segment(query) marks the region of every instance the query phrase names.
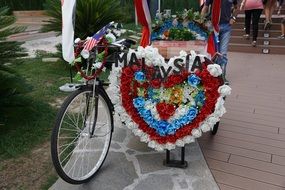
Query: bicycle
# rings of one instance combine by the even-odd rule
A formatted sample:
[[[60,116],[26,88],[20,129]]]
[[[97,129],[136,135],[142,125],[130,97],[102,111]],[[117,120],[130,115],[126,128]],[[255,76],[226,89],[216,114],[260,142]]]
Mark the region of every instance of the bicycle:
[[[131,40],[122,40],[113,45],[109,43],[103,37],[99,44],[92,49],[85,65],[76,64],[77,68],[85,80],[85,83],[77,87],[77,90],[70,94],[64,102],[57,115],[55,125],[52,132],[51,141],[51,153],[54,166],[59,176],[65,181],[72,184],[78,184],[85,183],[95,176],[103,164],[107,156],[111,142],[114,127],[113,114],[114,110],[113,105],[104,88],[108,84],[101,81],[98,77],[107,63],[112,63],[114,53],[109,53],[110,51],[117,52],[123,52],[135,43]],[[102,65],[95,72],[91,70],[92,65],[95,61],[97,56],[103,52],[105,53]],[[76,51],[77,55],[82,50],[84,41],[77,43]],[[84,72],[82,68],[86,70]]]
[[[85,183],[94,177],[102,166],[107,156],[111,142],[112,136],[114,129],[114,119],[113,121],[114,107],[104,87],[109,85],[98,78],[104,67],[110,63],[114,63],[114,53],[127,51],[134,42],[129,40],[123,40],[113,44],[108,43],[104,37],[91,51],[87,60],[80,65],[76,64],[76,67],[84,78],[86,82],[79,86],[77,90],[70,94],[64,102],[57,116],[51,139],[51,149],[52,161],[59,176],[65,181],[72,184],[78,184]],[[91,69],[98,56],[104,54],[101,66],[95,71]],[[84,41],[77,43],[76,53],[77,55],[83,50]],[[217,123],[212,130],[212,135],[216,134],[220,123]],[[213,61],[220,55],[217,55],[211,60]]]

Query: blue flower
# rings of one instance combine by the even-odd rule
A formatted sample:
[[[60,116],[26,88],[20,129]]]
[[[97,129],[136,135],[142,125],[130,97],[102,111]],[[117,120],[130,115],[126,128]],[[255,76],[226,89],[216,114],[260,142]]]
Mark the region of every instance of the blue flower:
[[[145,74],[143,72],[139,71],[135,73],[135,80],[139,81],[137,82],[141,82],[145,81]]]
[[[158,133],[162,136],[168,135],[167,134],[168,129],[172,126],[167,122],[162,120],[163,121],[160,121],[156,122],[156,129]]]
[[[201,102],[199,103],[204,104],[205,100],[205,96],[203,92],[202,91],[198,91],[200,92],[195,96],[195,101],[197,102]]]
[[[180,128],[184,123],[183,124],[182,119],[178,119],[174,121],[173,120],[173,125],[177,127],[178,128]]]
[[[138,109],[144,107],[145,103],[145,100],[141,97],[137,97],[139,98],[135,98],[133,101],[134,107]]]
[[[182,125],[184,125],[189,124],[192,120],[191,119],[187,117],[187,115],[183,117],[182,116],[181,121]]]
[[[193,107],[191,107],[188,111],[186,115],[187,118],[191,121],[196,117],[198,112],[197,108]]]
[[[188,84],[194,87],[197,87],[198,84],[200,84],[201,79],[197,76],[195,74],[191,74],[188,78]]]
[[[168,126],[167,134],[170,135],[176,134],[175,133],[177,129],[176,127],[171,124]]]

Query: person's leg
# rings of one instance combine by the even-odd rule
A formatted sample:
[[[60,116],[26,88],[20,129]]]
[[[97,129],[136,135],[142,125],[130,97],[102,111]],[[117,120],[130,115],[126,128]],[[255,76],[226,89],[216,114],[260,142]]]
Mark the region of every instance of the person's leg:
[[[283,18],[281,22],[281,35],[277,37],[280,39],[285,39],[285,18]]]
[[[270,7],[269,11],[270,9],[269,14],[269,20],[271,24],[272,22],[272,16],[276,6],[276,0],[270,0]]]
[[[222,24],[220,25],[219,42],[219,53],[221,53],[222,57],[219,58],[218,65],[219,63],[223,71],[223,76],[226,83],[228,83],[228,82],[225,77],[226,77],[226,69],[228,61],[227,55],[229,42],[230,41],[231,33],[232,29],[230,24]]]
[[[285,18],[283,18],[281,22],[281,31],[284,37],[285,33]]]
[[[259,21],[262,11],[262,9],[256,9],[252,10],[253,12],[252,22],[253,28],[253,38],[252,40],[256,42],[257,41],[258,31],[258,27]]]
[[[270,15],[269,6],[270,2],[269,1],[271,0],[267,0],[267,2],[264,6],[265,21],[265,25],[269,20],[269,13]]]
[[[251,17],[252,13],[251,15],[251,10],[245,10],[245,33],[247,33],[243,36],[248,39],[250,34],[250,27],[251,21]]]

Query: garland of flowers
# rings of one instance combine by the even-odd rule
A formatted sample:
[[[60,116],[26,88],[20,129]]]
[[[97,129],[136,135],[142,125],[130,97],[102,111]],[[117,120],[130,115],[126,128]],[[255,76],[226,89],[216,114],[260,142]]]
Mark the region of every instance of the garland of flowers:
[[[181,13],[178,13],[174,18],[170,15],[159,13],[156,14],[156,18],[153,27],[153,31],[151,37],[151,41],[158,40],[186,40],[184,41],[193,40],[207,40],[210,33],[212,29],[211,23],[202,19],[200,14],[197,10],[196,12],[191,9],[189,10],[185,10]]]
[[[151,72],[153,65],[169,67],[173,64],[173,60],[168,61],[171,63],[167,64],[161,58],[156,48],[148,47],[145,48],[139,47],[137,51],[130,51],[129,54],[134,53],[140,58],[144,57],[146,61],[146,70],[150,72],[143,72],[142,68],[135,66],[117,67],[113,67],[109,77],[110,85],[108,91],[114,104],[115,112],[121,119],[121,120],[135,135],[139,136],[141,141],[148,143],[148,146],[157,150],[173,149],[177,146],[183,146],[187,143],[193,142],[195,138],[201,137],[202,133],[211,130],[216,123],[226,111],[223,105],[225,96],[229,95],[231,90],[229,86],[225,85],[221,85],[221,81],[218,77],[222,72],[220,66],[216,64],[204,65],[202,71],[192,73],[186,71],[178,74],[171,72],[167,79],[163,81],[159,79],[150,79]],[[185,52],[181,52],[180,56],[174,57],[185,60]],[[196,55],[192,52],[190,68]]]

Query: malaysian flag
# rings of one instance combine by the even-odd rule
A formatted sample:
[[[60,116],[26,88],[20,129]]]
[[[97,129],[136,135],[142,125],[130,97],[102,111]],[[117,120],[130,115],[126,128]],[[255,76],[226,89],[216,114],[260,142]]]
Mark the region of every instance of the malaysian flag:
[[[85,44],[84,46],[84,50],[90,51],[91,49],[99,43],[102,38],[106,33],[107,31],[113,23],[114,22],[111,22],[105,26],[95,34],[91,37],[93,38],[88,39]]]

